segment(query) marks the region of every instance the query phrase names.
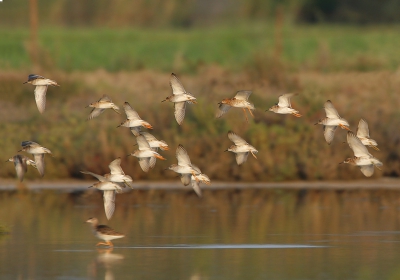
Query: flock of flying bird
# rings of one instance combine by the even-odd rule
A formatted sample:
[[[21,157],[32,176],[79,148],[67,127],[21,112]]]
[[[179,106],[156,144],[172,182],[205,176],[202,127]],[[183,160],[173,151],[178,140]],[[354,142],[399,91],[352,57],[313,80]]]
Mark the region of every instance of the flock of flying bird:
[[[347,130],[347,142],[354,153],[354,157],[348,158],[342,162],[358,166],[366,177],[370,177],[374,172],[374,166],[378,168],[383,164],[367,151],[366,145],[378,150],[376,141],[370,138],[367,122],[361,118],[356,135],[349,129],[349,124],[345,119],[340,117],[330,100],[324,103],[326,118],[319,120],[316,124],[323,124],[325,140],[328,144],[332,143],[337,126]],[[159,140],[151,134],[141,129],[153,129],[152,125],[142,119],[129,103],[125,102],[123,106],[127,119],[118,126],[128,127],[136,138],[138,149],[129,155],[137,158],[143,171],[147,172],[156,165],[156,159],[165,160],[163,156],[158,153],[158,147],[162,150],[169,150],[168,144],[164,140]],[[126,187],[131,187],[132,178],[124,173],[121,167],[121,158],[117,158],[109,164],[110,174],[100,175],[87,171],[80,171],[94,177],[99,181],[91,186],[103,192],[104,206],[107,219],[111,218],[115,209],[115,197],[117,192],[121,192]],[[178,173],[182,182],[186,186],[190,184],[198,196],[201,196],[200,183],[210,184],[210,178],[191,162],[189,155],[183,146],[179,144],[176,151],[177,164],[172,164],[168,169]],[[23,141],[21,151],[33,154],[34,160],[19,153],[8,160],[14,163],[18,178],[22,181],[28,165],[34,166],[43,177],[45,168],[44,159],[45,154],[51,154],[50,150],[32,141]],[[161,102],[168,101],[174,103],[174,114],[177,122],[180,126],[185,118],[186,104],[197,104],[196,99],[191,93],[187,92],[175,74],[171,73],[170,84],[173,93]],[[252,91],[241,90],[232,98],[223,99],[219,104],[216,117],[220,118],[233,107],[242,109],[247,122],[247,111],[253,116],[254,105],[248,101]],[[40,113],[44,113],[46,102],[46,93],[49,86],[59,86],[56,82],[38,75],[30,74],[26,82],[35,86],[34,92],[36,103]],[[234,132],[228,131],[228,137],[234,144],[226,150],[235,153],[237,165],[241,165],[246,162],[248,155],[252,154],[255,158],[258,152],[255,148]],[[99,242],[98,244],[112,246],[111,240],[125,236],[104,225],[98,225],[97,218],[92,218],[86,221],[92,224],[95,235],[106,242]],[[89,115],[88,120],[97,117],[107,109],[112,109],[120,115],[120,108],[105,94],[103,97],[87,106],[93,108]],[[301,117],[300,113],[291,107],[290,98],[298,94],[288,93],[280,96],[277,104],[271,107],[268,111],[280,114],[290,114],[296,117]]]

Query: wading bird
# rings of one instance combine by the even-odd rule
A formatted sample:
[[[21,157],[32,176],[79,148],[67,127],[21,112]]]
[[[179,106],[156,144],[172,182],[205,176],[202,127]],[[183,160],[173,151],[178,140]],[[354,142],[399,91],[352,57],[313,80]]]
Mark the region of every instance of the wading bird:
[[[89,218],[86,222],[91,224],[93,233],[96,237],[105,241],[106,242],[100,242],[96,244],[96,246],[103,245],[113,247],[113,242],[112,244],[111,240],[122,238],[126,236],[125,235],[116,231],[113,229],[105,225],[98,225],[98,219],[96,218]]]

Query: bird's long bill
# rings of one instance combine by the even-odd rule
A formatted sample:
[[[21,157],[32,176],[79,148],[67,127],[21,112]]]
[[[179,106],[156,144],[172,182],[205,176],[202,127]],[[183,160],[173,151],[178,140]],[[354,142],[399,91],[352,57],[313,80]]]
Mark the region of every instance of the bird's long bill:
[[[27,81],[25,82],[22,83],[25,84],[29,82]]]
[[[165,99],[161,101],[161,103],[167,101],[167,99]]]
[[[130,154],[126,155],[126,157],[128,157],[132,155],[133,154]]]
[[[121,114],[119,111],[113,108],[113,109],[116,113]]]
[[[343,164],[345,162],[339,162],[339,164]]]
[[[377,151],[380,151],[380,149],[375,146],[369,146],[372,148]]]

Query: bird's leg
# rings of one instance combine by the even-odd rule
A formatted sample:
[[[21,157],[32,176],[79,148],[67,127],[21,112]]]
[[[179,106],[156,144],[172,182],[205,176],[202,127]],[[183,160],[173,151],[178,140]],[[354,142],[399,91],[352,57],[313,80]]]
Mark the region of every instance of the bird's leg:
[[[246,112],[244,108],[242,108],[246,119],[246,122],[248,122],[248,120]]]
[[[155,157],[161,160],[167,160],[165,158],[160,155],[155,154],[154,157]]]
[[[382,171],[382,169],[376,165],[374,164],[373,164],[378,170]]]
[[[292,113],[293,116],[294,114],[294,116],[299,118],[299,117],[303,116],[301,114],[297,113]]]
[[[112,108],[116,113],[121,114],[119,111],[113,108]]]
[[[108,246],[113,247],[113,243],[110,241],[108,241],[106,242]]]
[[[152,125],[151,125],[148,123],[144,123],[143,126],[149,129],[153,129]]]
[[[129,184],[130,183],[124,180],[125,185],[126,185],[132,189],[134,188]]]
[[[199,182],[199,180],[195,174],[193,170],[191,174],[192,174],[192,175],[195,179],[198,184]]]
[[[370,147],[377,151],[380,151],[380,149],[375,146],[368,146]]]
[[[257,159],[256,155],[251,151],[250,153],[254,156],[253,157]]]
[[[108,246],[109,244],[105,242],[99,242],[95,245],[97,246],[104,245]]]
[[[247,108],[252,117],[254,117],[254,116],[251,110],[249,109],[251,108]]]
[[[350,127],[349,129],[347,126],[340,124],[338,125],[343,129],[350,131]]]

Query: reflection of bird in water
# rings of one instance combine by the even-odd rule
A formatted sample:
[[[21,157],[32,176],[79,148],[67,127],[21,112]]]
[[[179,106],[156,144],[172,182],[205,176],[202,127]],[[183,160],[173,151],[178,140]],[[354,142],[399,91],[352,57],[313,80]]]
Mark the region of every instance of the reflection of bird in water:
[[[27,171],[27,166],[30,165],[34,167],[35,168],[37,168],[35,162],[27,157],[22,155],[17,154],[6,161],[7,162],[8,161],[13,162],[16,170],[17,176],[22,183],[24,176]]]
[[[96,259],[99,263],[109,264],[116,263],[125,258],[124,257],[124,256],[120,254],[116,254],[111,252],[115,249],[112,247],[109,248],[98,248],[97,251],[99,254]]]
[[[39,75],[31,74],[28,77],[28,81],[24,82],[24,84],[27,83],[31,84],[35,86],[36,86],[34,91],[36,104],[40,113],[43,113],[45,109],[46,101],[46,95],[47,89],[49,85],[56,86],[60,86],[55,81],[45,78]]]
[[[255,109],[254,105],[248,101],[249,96],[251,95],[252,91],[244,90],[242,90],[237,92],[235,96],[232,98],[227,98],[218,103],[219,105],[218,111],[216,115],[217,118],[219,118],[223,115],[232,107],[242,108],[243,111],[247,122],[248,122],[247,114],[246,113],[246,108],[253,117],[254,117],[253,113],[250,111]]]
[[[112,244],[111,240],[122,238],[126,236],[125,235],[116,231],[113,229],[105,225],[98,225],[98,219],[96,218],[89,218],[86,222],[91,224],[93,231],[94,235],[100,239],[104,240],[106,242],[100,242],[96,244],[96,246],[103,245],[113,247],[113,242]]]
[[[114,265],[120,263],[124,258],[125,257],[121,254],[116,254],[112,253],[113,249],[114,248],[108,248],[104,249],[97,249],[98,254],[94,261],[90,263],[89,268],[92,277],[98,279],[98,273],[100,266],[104,266],[105,270],[104,279],[107,280],[111,280],[115,279],[112,269]]]

